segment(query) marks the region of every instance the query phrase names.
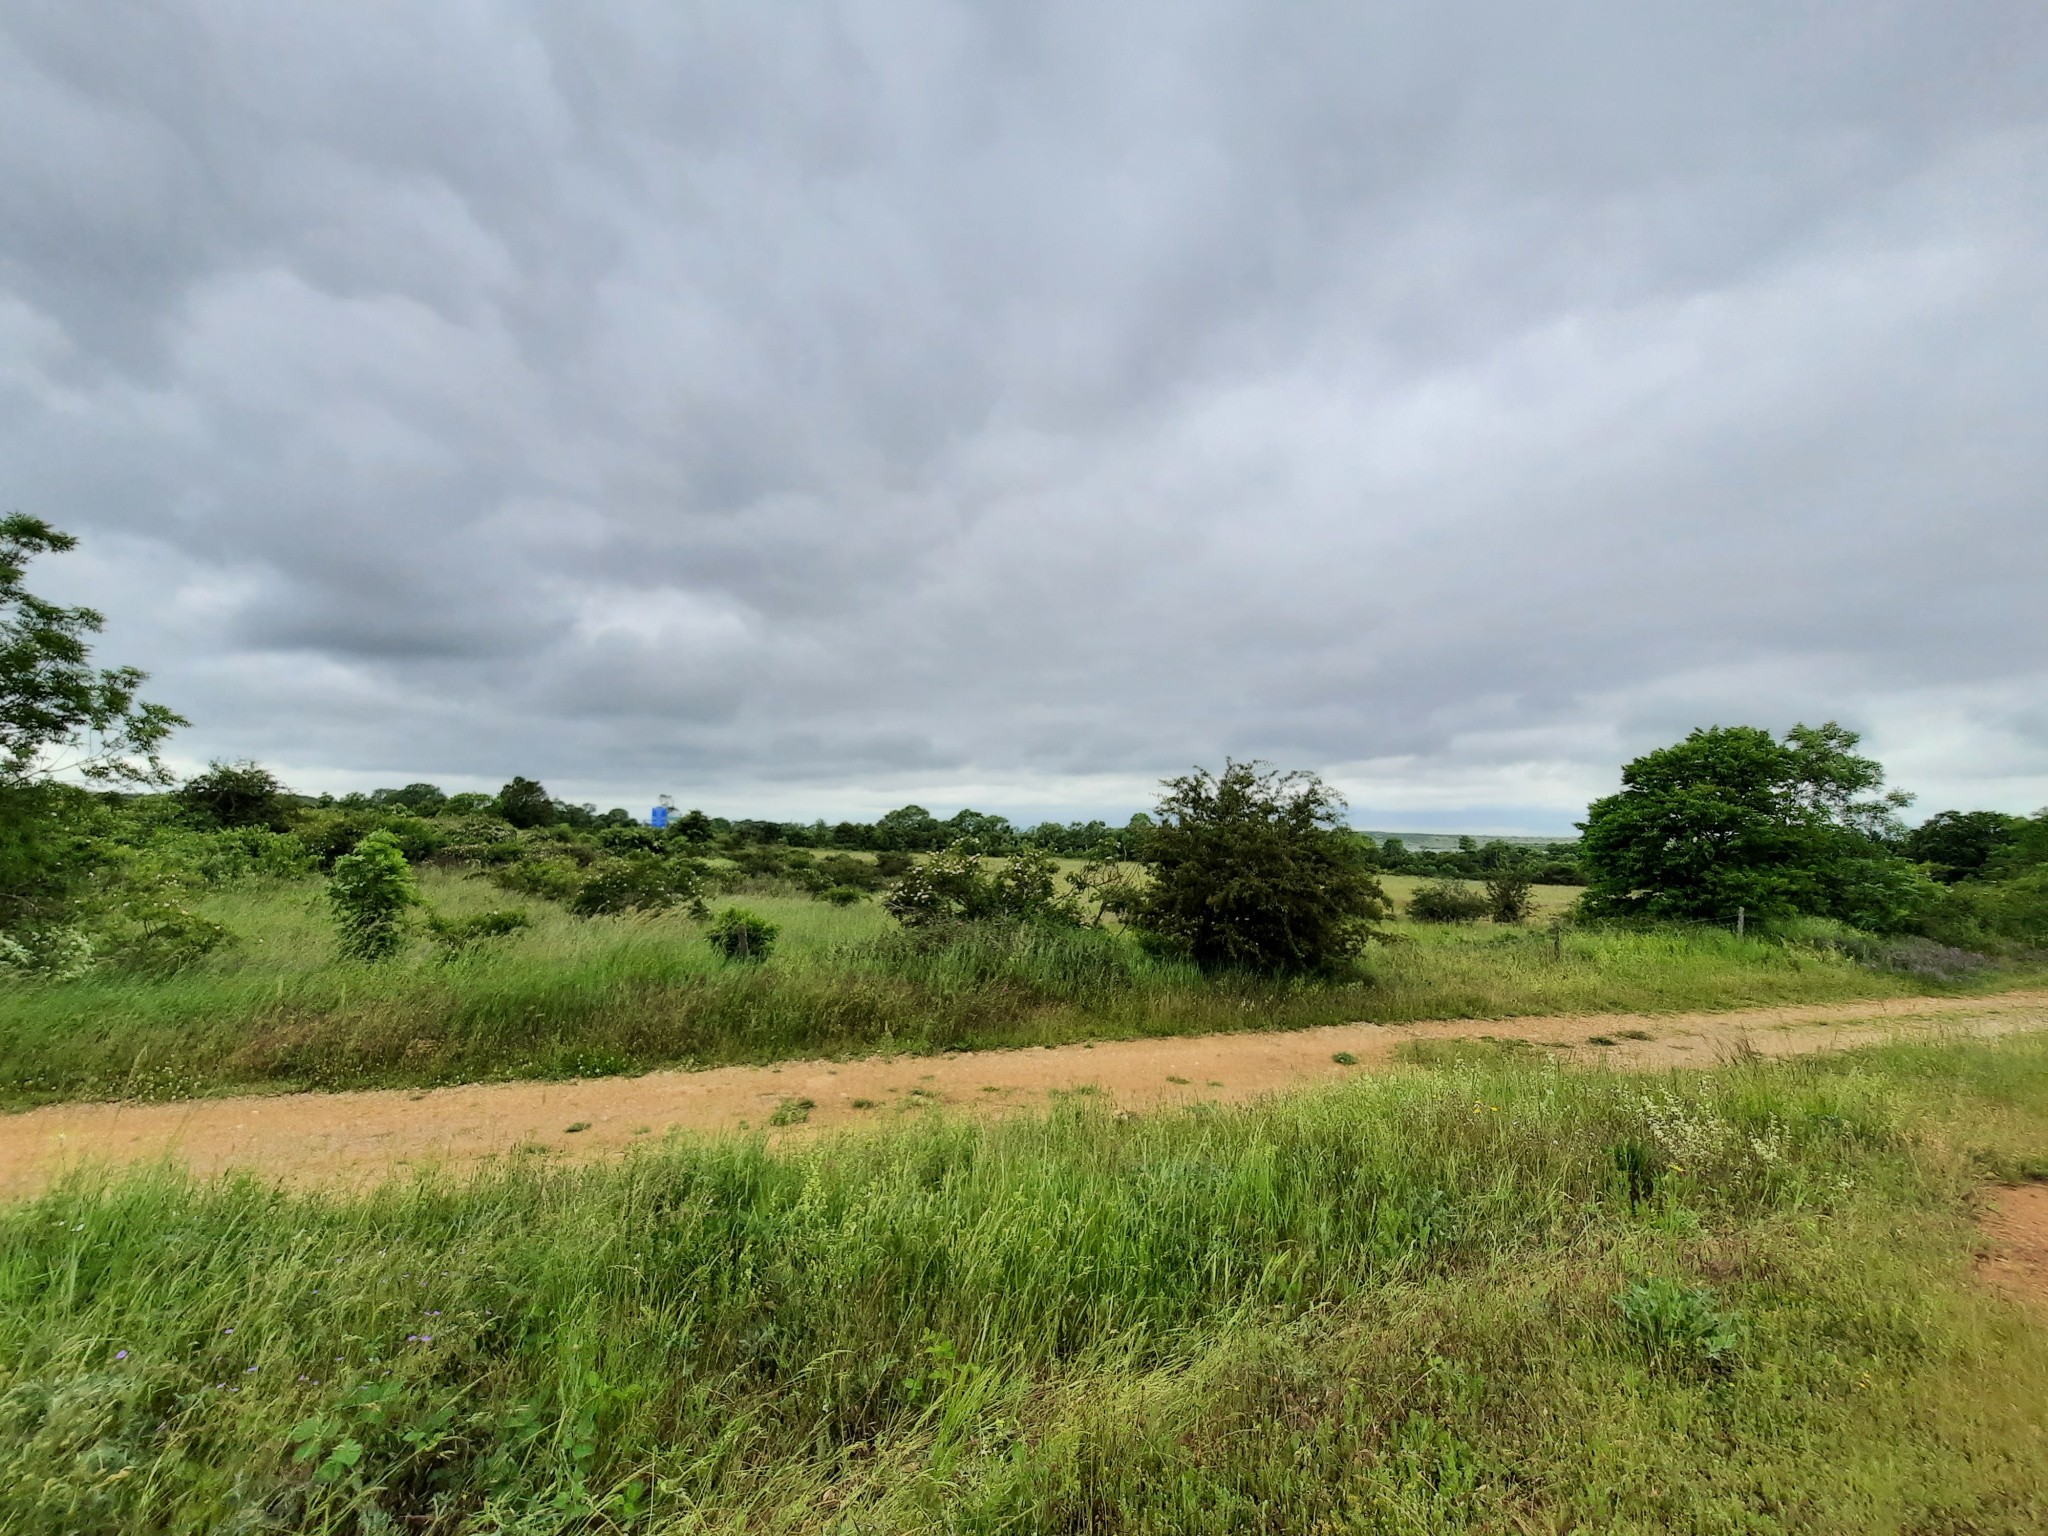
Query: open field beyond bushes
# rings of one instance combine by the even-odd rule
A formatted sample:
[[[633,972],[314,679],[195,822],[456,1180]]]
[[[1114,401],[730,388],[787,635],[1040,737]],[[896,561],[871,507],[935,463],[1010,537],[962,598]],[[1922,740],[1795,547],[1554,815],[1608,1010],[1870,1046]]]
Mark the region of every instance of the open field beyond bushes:
[[[235,935],[231,946],[182,971],[158,978],[98,970],[75,982],[17,982],[0,995],[0,1105],[89,1097],[176,1097],[255,1087],[328,1088],[570,1076],[891,1050],[928,1051],[1336,1023],[1609,1011],[1658,1011],[1899,996],[1954,986],[1868,967],[1831,948],[1697,928],[1636,931],[1548,925],[1576,892],[1539,887],[1536,918],[1522,927],[1392,924],[1392,942],[1369,945],[1358,980],[1282,980],[1205,976],[1189,965],[1150,956],[1120,932],[991,926],[939,941],[903,931],[871,901],[840,908],[796,895],[748,892],[738,898],[783,926],[779,947],[765,964],[727,964],[703,940],[703,926],[678,911],[584,920],[543,899],[514,900],[476,879],[429,869],[422,882],[432,907],[454,917],[517,904],[534,925],[448,961],[423,944],[380,966],[339,960],[319,881],[247,882],[204,895],[196,905]],[[1974,986],[2038,979],[2039,968],[1983,972]],[[1398,898],[1413,882],[1387,881]]]
[[[0,1213],[0,1527],[12,1532],[364,1531],[2038,1531],[2048,1524],[2048,1326],[1977,1283],[1975,1210],[1985,1179],[2048,1176],[2048,1039],[1916,1046],[1658,1077],[1566,1070],[1467,1049],[1430,1066],[1250,1106],[1116,1118],[1082,1101],[998,1122],[940,1121],[771,1150],[759,1141],[678,1142],[580,1170],[522,1159],[466,1182],[434,1176],[354,1195],[287,1194],[254,1179],[197,1183],[165,1171],[75,1180]]]

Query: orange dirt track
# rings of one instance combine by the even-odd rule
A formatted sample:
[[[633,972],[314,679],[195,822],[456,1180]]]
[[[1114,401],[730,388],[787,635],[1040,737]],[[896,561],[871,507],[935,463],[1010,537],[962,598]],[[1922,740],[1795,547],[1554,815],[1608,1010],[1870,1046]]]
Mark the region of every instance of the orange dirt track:
[[[1523,1042],[1563,1061],[1632,1070],[1711,1064],[1747,1049],[1771,1057],[1845,1048],[1888,1039],[2000,1035],[2048,1028],[2048,989],[1976,998],[1913,999],[1664,1015],[1582,1015],[1388,1025],[1353,1024],[1298,1031],[1129,1040],[1046,1048],[662,1072],[633,1077],[470,1085],[438,1089],[259,1095],[160,1103],[57,1104],[0,1118],[0,1196],[31,1195],[69,1165],[175,1159],[204,1174],[237,1167],[298,1184],[361,1183],[423,1165],[470,1166],[525,1148],[580,1158],[614,1152],[669,1131],[723,1133],[763,1128],[780,1102],[813,1100],[807,1124],[777,1136],[894,1119],[933,1108],[986,1113],[1043,1104],[1051,1092],[1093,1091],[1131,1111],[1181,1103],[1239,1101],[1387,1065],[1405,1041],[1494,1040]]]

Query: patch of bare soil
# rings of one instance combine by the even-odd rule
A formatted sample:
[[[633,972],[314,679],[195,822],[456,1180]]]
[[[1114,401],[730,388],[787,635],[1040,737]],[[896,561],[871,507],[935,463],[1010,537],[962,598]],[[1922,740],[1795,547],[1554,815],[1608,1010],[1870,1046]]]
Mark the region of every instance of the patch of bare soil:
[[[782,1137],[945,1110],[985,1114],[1044,1105],[1052,1095],[1093,1093],[1132,1111],[1193,1102],[1235,1102],[1388,1066],[1409,1041],[1485,1041],[1523,1047],[1570,1062],[1635,1071],[1846,1048],[1891,1038],[1960,1034],[1984,1036],[2048,1028],[2048,990],[1981,998],[1893,1000],[1688,1014],[1559,1016],[1389,1025],[1353,1024],[1290,1032],[1142,1039],[1046,1048],[650,1073],[636,1077],[319,1094],[260,1095],[163,1103],[68,1103],[0,1117],[0,1195],[28,1195],[80,1160],[119,1164],[175,1158],[201,1174],[239,1167],[298,1184],[361,1183],[418,1165],[467,1166],[514,1154],[581,1158],[618,1151],[670,1132],[723,1133],[762,1129]]]
[[[1979,1259],[1979,1274],[1989,1285],[2010,1298],[2032,1306],[2048,1317],[2048,1184],[2031,1184],[1997,1190],[1982,1224],[1992,1246]]]

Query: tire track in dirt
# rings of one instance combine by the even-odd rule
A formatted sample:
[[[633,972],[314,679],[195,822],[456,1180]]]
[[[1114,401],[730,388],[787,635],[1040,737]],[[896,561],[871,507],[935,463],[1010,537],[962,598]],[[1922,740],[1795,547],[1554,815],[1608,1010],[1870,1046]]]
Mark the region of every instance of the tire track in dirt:
[[[1301,1031],[1153,1038],[934,1056],[902,1056],[652,1073],[631,1077],[470,1085],[438,1089],[259,1095],[159,1103],[117,1102],[54,1105],[0,1117],[0,1197],[26,1196],[80,1161],[122,1164],[175,1158],[201,1174],[241,1167],[296,1184],[360,1183],[427,1164],[461,1166],[533,1151],[577,1159],[618,1151],[670,1132],[730,1133],[767,1127],[780,1104],[809,1100],[808,1121],[777,1136],[899,1119],[937,1109],[986,1114],[1044,1105],[1051,1094],[1096,1093],[1131,1111],[1203,1101],[1236,1102],[1388,1065],[1408,1041],[1511,1040],[1565,1061],[1629,1070],[1711,1065],[1742,1052],[1779,1056],[1847,1048],[1898,1037],[1985,1036],[2048,1029],[2048,989],[1976,998],[1919,998],[1677,1014],[1604,1014],[1331,1026]]]

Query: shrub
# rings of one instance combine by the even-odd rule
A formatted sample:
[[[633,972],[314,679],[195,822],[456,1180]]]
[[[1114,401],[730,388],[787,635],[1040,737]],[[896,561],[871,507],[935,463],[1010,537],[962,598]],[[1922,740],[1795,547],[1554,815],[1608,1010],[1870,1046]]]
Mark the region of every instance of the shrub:
[[[1491,908],[1490,896],[1464,882],[1447,880],[1436,880],[1418,887],[1409,898],[1407,913],[1415,921],[1437,923],[1462,923],[1475,922],[1488,915]]]
[[[1352,955],[1391,908],[1371,869],[1369,851],[1342,824],[1343,800],[1312,773],[1272,771],[1260,764],[1229,761],[1220,776],[1201,769],[1169,781],[1157,808],[1158,825],[1144,843],[1144,859],[1152,880],[1132,906],[1129,923],[1156,945],[1184,954],[1205,969],[1234,968],[1270,973],[1331,971]]]
[[[428,932],[446,958],[454,958],[489,940],[507,936],[530,926],[529,914],[519,909],[494,909],[462,919],[446,918],[437,913],[430,913],[427,918]]]
[[[373,962],[391,956],[404,942],[404,916],[419,900],[414,875],[397,840],[388,833],[378,831],[364,838],[354,851],[336,860],[327,893],[339,926],[343,953],[352,958]]]
[[[818,893],[819,899],[836,906],[849,906],[858,903],[864,899],[866,893],[858,887],[846,885],[839,885],[829,887]]]
[[[0,937],[0,972],[16,977],[50,981],[69,981],[84,976],[99,958],[90,936],[74,927],[50,927],[39,929],[24,929]]]
[[[976,922],[993,919],[1073,921],[1072,909],[1056,893],[1057,862],[1041,849],[1026,848],[992,871],[979,855],[958,844],[909,869],[884,901],[884,907],[906,927]]]
[[[281,831],[287,822],[284,786],[267,770],[252,761],[226,762],[215,760],[207,771],[189,780],[175,792],[177,801],[200,823],[223,828],[262,827]]]
[[[748,910],[736,907],[729,907],[720,913],[707,932],[707,940],[728,960],[759,962],[767,958],[780,932],[779,926]]]
[[[580,882],[569,903],[572,911],[584,917],[635,911],[657,911],[682,903],[698,915],[705,915],[699,868],[692,860],[643,855],[599,864]]]
[[[492,866],[488,872],[488,880],[501,889],[518,894],[535,896],[565,904],[575,901],[582,892],[585,877],[580,867],[569,859],[520,857],[509,862]]]
[[[1489,914],[1496,923],[1518,924],[1524,921],[1530,913],[1532,880],[1527,874],[1515,869],[1499,869],[1484,880],[1484,895]]]

